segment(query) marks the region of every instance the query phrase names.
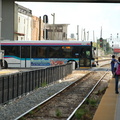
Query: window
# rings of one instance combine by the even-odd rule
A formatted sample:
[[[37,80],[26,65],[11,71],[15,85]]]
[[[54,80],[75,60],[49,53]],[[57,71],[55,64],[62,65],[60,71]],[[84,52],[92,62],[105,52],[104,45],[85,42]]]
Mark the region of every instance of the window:
[[[90,58],[91,54],[90,56],[90,48],[81,48],[80,54],[80,58]]]
[[[21,58],[30,58],[30,46],[21,46]]]
[[[52,58],[61,58],[61,47],[57,46],[53,46],[55,47],[49,47],[49,57]]]
[[[75,58],[79,58],[79,55],[80,47],[76,46],[74,46],[72,52],[72,57]]]
[[[2,46],[2,50],[6,51],[5,52],[5,55],[8,55],[20,57],[20,46]]]
[[[80,53],[80,58],[85,58],[86,56],[85,52],[85,48],[81,48]]]
[[[86,58],[90,58],[90,49],[89,47],[86,51]]]
[[[47,58],[47,47],[42,46],[44,47],[40,46],[33,46],[32,49],[32,58]]]
[[[62,54],[63,58],[72,58],[72,53],[73,47],[69,46],[62,46]]]

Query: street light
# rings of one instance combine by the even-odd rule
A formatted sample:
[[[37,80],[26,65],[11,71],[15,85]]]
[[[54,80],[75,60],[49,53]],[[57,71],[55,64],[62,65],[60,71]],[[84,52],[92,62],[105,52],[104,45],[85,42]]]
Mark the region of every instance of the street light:
[[[54,28],[55,30],[55,13],[51,14],[53,17],[53,32],[52,39],[54,40],[55,33]]]

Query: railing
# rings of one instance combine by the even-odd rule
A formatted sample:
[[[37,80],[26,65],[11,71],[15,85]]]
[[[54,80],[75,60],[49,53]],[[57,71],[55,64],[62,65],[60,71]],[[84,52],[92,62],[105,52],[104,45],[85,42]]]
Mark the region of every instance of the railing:
[[[43,87],[51,83],[63,78],[69,74],[73,73],[72,72],[72,63],[68,63],[64,65],[54,66],[55,67],[50,67],[43,69],[37,69],[32,71],[28,71],[19,73],[9,74],[11,75],[0,76],[0,104],[3,103],[3,104],[8,102],[13,99],[26,94],[27,93],[36,89],[40,87]]]

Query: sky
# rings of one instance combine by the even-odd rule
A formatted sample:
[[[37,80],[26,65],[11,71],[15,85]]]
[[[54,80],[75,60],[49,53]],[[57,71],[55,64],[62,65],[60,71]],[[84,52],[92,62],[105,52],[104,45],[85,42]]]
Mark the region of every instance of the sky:
[[[109,39],[111,35],[113,40],[114,39],[116,42],[119,41],[120,29],[120,4],[118,3],[71,3],[73,2],[69,3],[65,2],[64,3],[60,2],[61,3],[55,2],[57,3],[51,2],[48,3],[44,2],[15,2],[23,6],[32,10],[32,14],[35,16],[41,16],[43,19],[43,15],[48,15],[49,23],[50,24],[54,23],[53,22],[53,17],[51,14],[55,13],[55,24],[69,24],[68,27],[68,38],[69,38],[71,33],[73,33],[76,37],[77,38],[76,34],[77,32],[77,24],[79,27],[79,38],[81,41],[81,32],[84,28],[87,36],[87,31],[89,31],[89,40],[98,39],[100,38],[101,34],[101,26],[102,28],[102,38],[107,39]],[[119,34],[117,39],[117,33]],[[94,32],[94,37],[93,34],[93,30]]]

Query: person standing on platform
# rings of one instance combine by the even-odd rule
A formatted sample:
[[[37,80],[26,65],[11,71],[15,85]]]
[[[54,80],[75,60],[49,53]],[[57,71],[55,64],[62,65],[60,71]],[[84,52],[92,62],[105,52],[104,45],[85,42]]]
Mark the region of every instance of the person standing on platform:
[[[115,55],[112,55],[111,66],[111,71],[114,78],[114,66],[117,61],[115,58]]]
[[[118,84],[120,77],[120,57],[118,57],[118,62],[116,62],[114,66],[115,76],[115,90],[116,94],[119,94],[118,88]]]

